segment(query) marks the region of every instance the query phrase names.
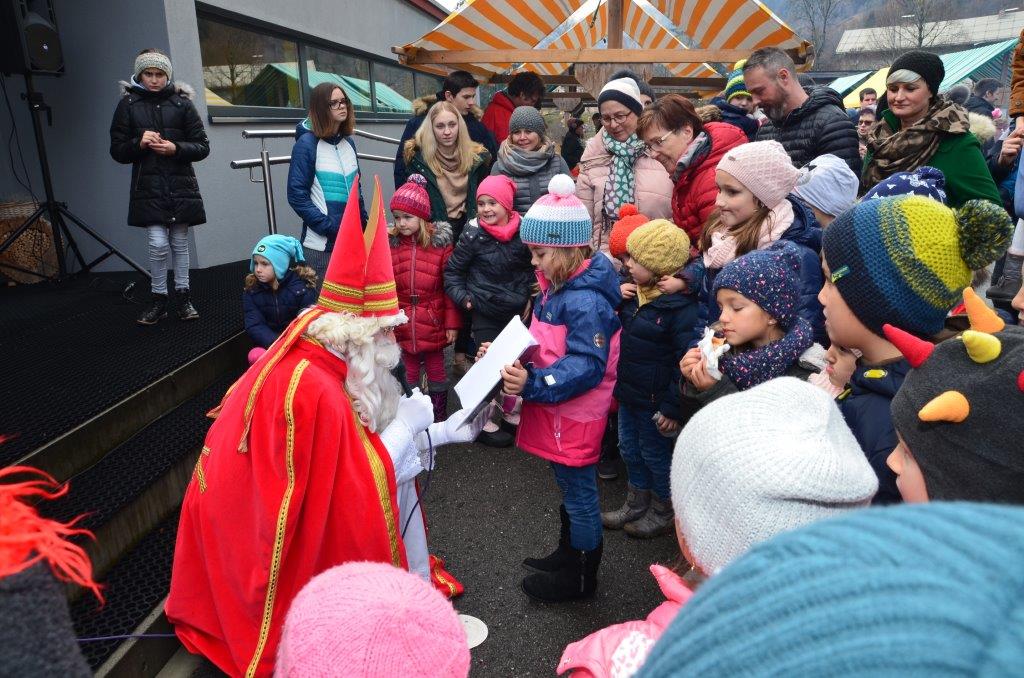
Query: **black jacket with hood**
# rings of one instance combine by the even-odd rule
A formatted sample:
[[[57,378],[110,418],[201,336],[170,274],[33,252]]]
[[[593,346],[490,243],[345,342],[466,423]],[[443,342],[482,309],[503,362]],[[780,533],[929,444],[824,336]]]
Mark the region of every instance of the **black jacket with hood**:
[[[756,141],[775,140],[781,143],[795,166],[802,167],[820,155],[832,154],[844,159],[857,176],[861,176],[863,162],[859,153],[859,143],[856,128],[845,111],[839,94],[830,88],[820,87],[815,89],[803,88],[809,97],[803,104],[792,111],[781,121],[766,120],[757,133]]]
[[[134,81],[130,83],[121,81],[124,92],[114,113],[110,131],[110,154],[118,163],[133,164],[128,221],[130,225],[142,227],[157,224],[172,225],[177,224],[198,225],[206,222],[204,206],[192,164],[206,158],[210,151],[209,141],[202,121],[192,101],[194,90],[186,84],[171,82],[160,91],[151,92]],[[164,156],[139,146],[145,131],[157,131],[163,139],[173,142],[177,149],[174,155]]]

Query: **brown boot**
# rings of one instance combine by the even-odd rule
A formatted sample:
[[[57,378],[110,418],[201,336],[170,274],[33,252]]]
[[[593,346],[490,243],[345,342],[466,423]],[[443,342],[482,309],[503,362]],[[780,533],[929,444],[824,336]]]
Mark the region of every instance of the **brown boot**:
[[[623,528],[627,535],[634,538],[647,539],[672,532],[674,528],[673,523],[674,513],[670,498],[663,500],[652,492],[649,510],[640,518],[634,521],[626,523]]]
[[[606,512],[602,512],[601,516],[603,525],[606,529],[618,530],[623,528],[626,524],[641,518],[646,514],[651,503],[651,490],[640,490],[629,484],[624,504],[617,510]]]

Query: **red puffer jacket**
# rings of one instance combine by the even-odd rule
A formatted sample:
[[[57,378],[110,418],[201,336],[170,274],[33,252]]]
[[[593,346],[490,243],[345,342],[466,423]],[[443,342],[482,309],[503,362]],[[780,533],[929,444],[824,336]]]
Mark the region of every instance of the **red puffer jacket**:
[[[719,162],[727,151],[748,141],[745,133],[737,127],[727,123],[711,122],[703,125],[704,131],[710,140],[710,148],[692,158],[685,156],[680,162],[681,167],[689,162],[688,166],[676,170],[679,175],[675,182],[672,200],[672,211],[674,223],[685,231],[689,237],[693,246],[697,243],[704,225],[710,215],[714,211],[717,194],[716,169]]]
[[[443,284],[443,272],[453,249],[452,231],[448,224],[442,223],[437,225],[429,246],[422,247],[415,237],[390,236],[390,244],[398,298],[400,307],[409,318],[409,322],[396,328],[396,337],[403,351],[409,353],[417,353],[442,349],[446,344],[445,332],[449,329],[458,329],[461,325],[461,315],[449,297],[445,294]]]

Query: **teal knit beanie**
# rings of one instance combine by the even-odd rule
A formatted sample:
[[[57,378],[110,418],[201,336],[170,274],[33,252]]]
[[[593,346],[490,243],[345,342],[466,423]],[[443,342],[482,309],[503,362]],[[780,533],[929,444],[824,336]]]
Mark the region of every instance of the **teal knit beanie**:
[[[592,236],[592,223],[588,210],[576,196],[574,183],[570,175],[558,174],[551,178],[548,185],[548,193],[537,200],[528,210],[522,220],[520,228],[520,236],[523,244],[548,247],[574,247],[590,245]]]
[[[845,517],[819,522],[777,537],[752,549],[700,588],[656,644],[637,677],[769,675],[890,676],[1019,676],[1024,658],[1024,508],[968,503],[936,503],[861,510]]]
[[[250,260],[250,272],[254,271],[255,266],[253,257],[257,255],[262,256],[269,260],[275,270],[275,276],[278,281],[282,280],[288,271],[295,263],[305,263],[304,255],[301,244],[295,237],[275,234],[266,236],[260,240],[254,248]]]

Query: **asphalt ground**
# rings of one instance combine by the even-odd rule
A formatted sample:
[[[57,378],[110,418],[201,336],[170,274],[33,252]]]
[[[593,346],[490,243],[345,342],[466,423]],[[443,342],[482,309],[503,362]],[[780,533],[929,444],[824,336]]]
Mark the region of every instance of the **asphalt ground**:
[[[524,557],[548,555],[558,540],[560,495],[547,462],[515,448],[496,449],[474,444],[448,446],[439,450],[435,469],[423,500],[428,518],[430,551],[444,559],[448,570],[465,586],[465,593],[453,601],[458,612],[480,618],[488,627],[489,637],[472,651],[472,676],[553,676],[564,646],[612,623],[643,618],[664,599],[648,569],[651,563],[673,564],[680,553],[673,534],[650,540],[634,540],[620,531],[606,531],[597,594],[590,600],[559,604],[542,604],[529,599],[520,588],[521,579],[528,573],[521,564]],[[617,508],[623,502],[627,485],[620,461],[620,476],[614,481],[599,481],[602,510]]]

